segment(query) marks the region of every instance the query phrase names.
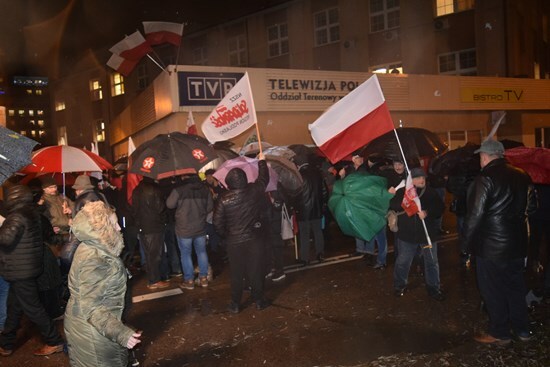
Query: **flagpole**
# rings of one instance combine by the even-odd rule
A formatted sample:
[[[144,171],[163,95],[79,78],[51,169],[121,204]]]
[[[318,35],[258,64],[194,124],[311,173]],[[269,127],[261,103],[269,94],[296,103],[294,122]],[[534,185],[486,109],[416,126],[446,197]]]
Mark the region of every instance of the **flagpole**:
[[[404,153],[398,134],[396,129],[394,128],[393,130],[397,140],[398,144],[403,160],[406,170],[408,175],[411,175]],[[425,222],[423,218],[420,218],[424,229],[428,244],[428,246],[424,246],[423,248],[432,248],[432,242],[427,229]],[[430,250],[430,255],[433,256],[431,252]]]
[[[147,53],[147,57],[154,63],[163,71],[169,74],[170,76],[170,72],[168,71],[164,68],[155,60],[148,54]]]
[[[177,68],[179,61],[179,55],[181,47],[182,39],[183,39],[183,35],[181,35],[180,42],[177,49],[176,59],[176,63],[174,71],[175,72],[177,73]],[[184,25],[184,23],[181,24]]]

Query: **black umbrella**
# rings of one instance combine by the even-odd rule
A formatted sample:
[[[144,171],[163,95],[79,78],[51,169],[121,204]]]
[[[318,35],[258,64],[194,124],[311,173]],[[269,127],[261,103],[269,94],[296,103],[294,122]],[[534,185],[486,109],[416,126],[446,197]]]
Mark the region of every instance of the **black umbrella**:
[[[118,159],[113,163],[113,170],[116,171],[127,171],[128,169],[128,156],[124,155]]]
[[[448,151],[432,160],[430,166],[430,173],[440,176],[443,176],[451,174],[458,170],[466,172],[471,170],[474,171],[479,171],[480,168],[479,163],[479,155],[475,155],[474,151],[478,149],[480,145],[469,142],[464,146]]]
[[[287,147],[296,154],[291,160],[300,166],[302,164],[311,162],[312,159],[316,157],[315,149],[302,144],[294,144]]]
[[[205,165],[217,157],[215,150],[209,144],[207,140],[196,135],[190,135],[177,132],[167,134],[159,134],[154,138],[140,145],[131,155],[131,165],[129,171],[137,174],[155,179],[160,179],[179,175],[196,173]]]
[[[204,169],[218,169],[225,161],[233,159],[239,156],[239,154],[228,148],[223,147],[223,148],[215,146],[214,144],[214,148],[216,155],[217,153],[217,158],[212,161],[208,166],[204,167]]]
[[[399,137],[406,159],[426,157],[433,157],[441,154],[448,149],[447,145],[441,139],[438,135],[428,130],[421,128],[399,128],[396,130]],[[362,154],[365,158],[374,153],[378,153],[393,160],[402,159],[402,155],[400,150],[393,130],[375,139],[365,146]]]
[[[0,184],[2,184],[17,171],[31,163],[31,156],[33,148],[39,143],[35,141],[1,126],[0,127]]]
[[[294,194],[298,192],[301,188],[303,183],[303,179],[297,168],[295,164],[289,160],[281,156],[271,155],[266,155],[265,157],[267,161],[270,165],[273,170],[278,174],[278,181],[284,188],[286,193],[290,194]]]

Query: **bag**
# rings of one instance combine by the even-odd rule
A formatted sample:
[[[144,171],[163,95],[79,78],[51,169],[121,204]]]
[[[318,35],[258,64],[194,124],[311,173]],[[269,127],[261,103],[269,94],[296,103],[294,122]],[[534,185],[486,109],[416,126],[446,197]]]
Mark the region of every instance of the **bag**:
[[[281,239],[286,240],[294,238],[293,223],[291,218],[289,215],[285,204],[283,202],[281,213]]]
[[[398,224],[397,226],[398,219],[398,215],[401,214],[393,210],[389,210],[386,216],[388,224],[388,226],[391,232],[397,232],[398,230]]]

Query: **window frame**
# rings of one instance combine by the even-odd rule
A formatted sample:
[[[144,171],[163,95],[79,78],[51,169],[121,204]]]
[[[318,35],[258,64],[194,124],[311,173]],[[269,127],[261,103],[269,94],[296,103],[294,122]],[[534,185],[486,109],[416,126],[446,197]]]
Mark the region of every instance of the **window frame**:
[[[208,51],[207,47],[204,46],[200,46],[195,48],[191,51],[192,60],[192,64],[195,65],[208,65]]]
[[[399,74],[404,74],[403,67],[403,65],[401,61],[395,61],[397,62],[386,63],[373,66],[369,67],[369,72],[372,73],[391,74],[394,69],[397,69],[399,72]],[[382,73],[381,69],[385,69],[387,71],[383,72]],[[381,71],[376,71],[379,70]]]
[[[111,72],[111,95],[114,97],[122,95],[125,93],[124,88],[124,76],[117,72],[113,72],[112,74]]]
[[[229,66],[247,66],[248,60],[242,60],[247,58],[247,42],[245,34],[239,34],[239,35],[231,37],[227,39]],[[232,61],[232,57],[236,57],[237,64]],[[237,45],[235,49],[232,48],[233,44]]]
[[[372,8],[372,2],[375,0],[369,0],[369,29],[370,33],[377,33],[399,28],[400,26],[400,4],[399,0],[380,0],[383,5],[383,10],[373,11]],[[389,26],[389,15],[396,12],[398,13],[397,20],[397,25]],[[383,21],[383,27],[379,28],[373,29],[373,25],[376,24],[372,19],[376,17],[382,17]],[[397,2],[397,6],[388,7],[388,1],[392,1]]]
[[[266,27],[268,58],[273,58],[289,54],[288,23],[277,23]],[[270,30],[276,28],[276,38],[270,40]],[[277,46],[277,54],[271,54],[272,46]],[[281,28],[283,25],[286,29],[286,35],[282,36]],[[283,52],[283,44],[286,44],[286,50],[287,51]]]
[[[461,12],[471,10],[475,8],[475,0],[438,0],[434,0],[434,9],[435,17],[439,17],[447,15]],[[440,14],[439,10],[441,9],[445,9]],[[470,2],[471,1],[471,4],[467,4]]]
[[[475,48],[472,48],[445,53],[439,54],[437,55],[438,71],[439,75],[451,75],[470,76],[477,75],[477,53]],[[460,64],[461,63],[460,56],[463,54],[469,53],[473,51],[476,62],[475,67],[462,68]],[[440,58],[450,56],[452,55],[454,56],[454,61],[455,69],[450,71],[446,71],[442,72],[441,69],[442,63]]]
[[[340,42],[340,22],[339,7],[331,7],[318,12],[313,13],[313,26],[314,42],[314,46],[317,47],[323,46]],[[336,22],[330,23],[330,12],[336,10],[337,19]],[[317,16],[324,15],[324,20],[326,24],[317,26]],[[323,32],[325,37],[326,41],[319,40],[319,32]],[[333,39],[333,35],[332,30],[337,30],[337,38]]]
[[[100,79],[96,78],[90,80],[90,88],[91,100],[94,101],[99,101],[103,99],[103,94],[102,85]]]

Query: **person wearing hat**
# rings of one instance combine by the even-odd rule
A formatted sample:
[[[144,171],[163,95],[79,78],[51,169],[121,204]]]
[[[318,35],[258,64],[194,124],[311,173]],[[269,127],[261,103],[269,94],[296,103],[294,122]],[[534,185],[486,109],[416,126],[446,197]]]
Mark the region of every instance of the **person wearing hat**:
[[[406,214],[398,215],[397,224],[398,230],[396,234],[398,251],[394,271],[394,294],[398,297],[403,296],[407,288],[409,271],[413,260],[419,249],[421,250],[423,257],[426,288],[429,296],[438,301],[443,301],[445,297],[440,288],[439,264],[437,254],[437,240],[440,235],[438,221],[444,210],[444,202],[434,189],[426,185],[426,174],[421,167],[411,168],[411,178],[421,204],[418,212],[410,217]],[[388,190],[395,194],[390,203],[390,209],[397,211],[404,210],[401,206],[406,188],[404,187],[396,191],[393,187]],[[430,247],[422,221],[424,220],[432,244]]]
[[[484,344],[505,345],[509,344],[514,336],[521,341],[528,341],[531,337],[529,329],[528,311],[525,299],[527,292],[524,276],[524,259],[527,255],[528,234],[527,217],[536,210],[536,201],[530,177],[525,172],[508,164],[504,158],[504,149],[503,144],[491,138],[482,143],[480,148],[474,152],[479,153],[481,170],[470,187],[467,198],[467,208],[464,226],[464,240],[469,252],[475,256],[478,286],[489,315],[488,332],[473,337],[476,341]]]
[[[49,176],[44,176],[41,180],[41,184],[43,191],[42,200],[38,201],[40,205],[45,205],[46,209],[45,214],[49,219],[56,234],[64,237],[63,242],[68,236],[70,227],[69,214],[75,204],[69,199],[59,194],[57,184],[53,177]]]

